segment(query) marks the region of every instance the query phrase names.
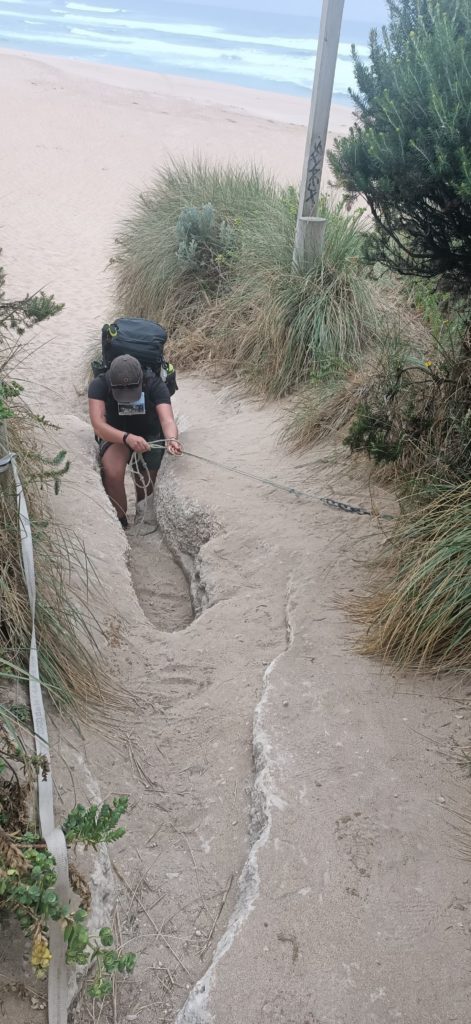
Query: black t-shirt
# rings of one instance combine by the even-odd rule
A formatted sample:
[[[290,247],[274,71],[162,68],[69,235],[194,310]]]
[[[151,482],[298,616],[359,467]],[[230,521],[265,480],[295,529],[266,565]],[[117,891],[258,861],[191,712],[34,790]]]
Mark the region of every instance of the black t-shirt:
[[[165,383],[153,373],[147,373],[144,378],[143,388],[145,399],[145,413],[134,415],[120,415],[118,405],[112,394],[108,374],[101,374],[91,381],[88,390],[88,398],[105,401],[106,419],[108,425],[123,431],[147,438],[157,438],[163,436],[161,426],[155,409],[156,405],[163,404],[172,405],[168,389]]]

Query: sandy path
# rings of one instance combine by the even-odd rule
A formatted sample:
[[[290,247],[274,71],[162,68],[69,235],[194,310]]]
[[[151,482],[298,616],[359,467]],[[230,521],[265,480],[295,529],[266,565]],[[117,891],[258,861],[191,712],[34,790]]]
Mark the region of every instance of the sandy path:
[[[127,837],[112,851],[122,940],[140,953],[135,978],[118,992],[116,1020],[156,1024],[178,1020],[183,1024],[446,1024],[467,1022],[469,1001],[470,870],[460,853],[452,825],[469,804],[469,786],[451,753],[468,723],[453,681],[402,678],[354,655],[347,638],[352,629],[335,601],[359,586],[359,561],[378,540],[369,520],[341,515],[185,459],[167,465],[159,497],[162,532],[191,579],[193,603],[201,615],[175,633],[157,631],[152,608],[146,617],[132,587],[126,543],[104,500],[93,460],[93,444],[79,389],[84,350],[109,311],[106,263],[116,221],[166,151],[226,157],[244,152],[289,178],[298,176],[303,146],[300,103],[290,98],[269,100],[239,90],[225,90],[195,84],[192,102],[183,97],[188,84],[173,85],[149,75],[2,55],[1,74],[9,145],[2,155],[2,245],[13,291],[48,284],[67,305],[63,315],[37,337],[49,343],[30,359],[27,384],[36,404],[57,418],[74,465],[57,506],[61,521],[83,535],[101,577],[95,604],[105,628],[110,675],[131,695],[112,735],[87,729],[78,734],[57,722],[55,757],[59,806],[94,788],[83,764],[88,764],[104,798],[122,792],[131,795]],[[307,489],[355,501],[366,500],[358,481],[331,468],[324,450],[293,459],[277,449],[278,412],[246,404],[200,380],[184,380],[176,402],[187,448]],[[142,605],[153,588],[187,616],[187,596],[172,586],[174,568],[158,537],[133,553],[135,578],[145,572]],[[8,1019],[29,1024],[32,1012],[6,1003]],[[75,1017],[82,1024],[93,1018],[84,1006]],[[207,969],[206,982],[192,989]]]

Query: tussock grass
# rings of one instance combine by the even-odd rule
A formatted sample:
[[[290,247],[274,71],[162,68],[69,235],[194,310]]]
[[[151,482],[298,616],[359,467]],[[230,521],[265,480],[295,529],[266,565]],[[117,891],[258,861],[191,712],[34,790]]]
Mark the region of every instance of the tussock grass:
[[[360,215],[345,214],[341,206],[323,207],[327,219],[324,254],[313,266],[301,269],[292,266],[296,210],[293,194],[281,193],[268,221],[255,224],[244,244],[236,267],[232,286],[216,306],[208,323],[210,339],[217,335],[219,356],[230,369],[243,374],[255,391],[278,397],[298,387],[313,375],[327,379],[337,377],[345,368],[354,366],[375,335],[376,313],[367,277],[361,263],[362,227]]]
[[[269,218],[270,208],[280,191],[274,181],[256,169],[230,168],[211,166],[199,159],[172,161],[162,170],[151,188],[137,197],[130,215],[121,225],[112,258],[115,272],[115,291],[117,304],[122,315],[141,316],[158,320],[172,332],[194,323],[217,295],[213,282],[208,282],[206,275],[189,269],[178,257],[177,225],[182,212],[189,208],[199,208],[211,203],[220,217],[235,227],[241,235],[253,221]]]
[[[343,441],[347,429],[361,408],[370,401],[373,394],[382,394],[381,402],[389,408],[391,387],[399,366],[422,364],[429,354],[433,341],[430,331],[414,309],[407,304],[396,283],[387,278],[379,282],[368,280],[374,311],[370,344],[354,358],[352,367],[347,358],[339,373],[329,378],[313,375],[308,384],[300,393],[298,403],[282,434],[282,440],[293,451],[307,447],[327,437]]]
[[[44,482],[38,472],[39,450],[24,405],[21,416],[10,423],[9,436],[11,447],[16,453],[18,467],[25,491],[32,526],[37,590],[36,624],[41,682],[56,706],[71,704],[84,715],[87,705],[96,705],[109,695],[97,640],[99,627],[92,617],[88,603],[89,591],[94,584],[93,573],[85,552],[77,539],[61,530],[51,521]],[[0,496],[0,678],[23,681],[28,664],[31,624],[29,602],[23,578],[19,540],[19,527],[15,501],[12,494],[7,501],[3,492]]]
[[[45,454],[41,444],[41,435],[48,437],[54,428],[35,416],[19,395],[9,402],[7,423],[9,449],[14,452],[28,507],[33,536],[37,596],[36,607],[36,626],[41,682],[56,706],[72,705],[77,713],[86,714],[87,707],[111,701],[111,687],[107,682],[98,642],[100,631],[92,616],[89,605],[90,592],[95,584],[93,570],[78,539],[60,529],[52,519],[49,505],[51,484],[57,487],[67,466],[61,458],[61,466]],[[0,684],[5,693],[11,683],[24,683],[27,678],[31,630],[31,613],[21,563],[20,530],[13,479],[9,477],[7,486],[0,488]],[[25,359],[25,341],[4,326],[0,336],[0,362],[3,381],[10,382]]]
[[[454,669],[470,667],[471,655],[471,483],[436,485],[425,493],[413,496],[421,504],[408,514],[406,504],[378,566],[387,583],[378,586],[361,608],[360,620],[368,623],[367,633],[361,643],[361,650],[368,654],[385,656],[404,666]]]
[[[367,451],[376,463],[394,468],[396,485],[403,494],[399,518],[377,567],[379,583],[371,597],[360,603],[362,621],[368,625],[361,648],[366,653],[385,656],[401,665],[450,669],[470,667],[471,657],[470,581],[471,577],[471,449],[470,382],[471,352],[468,328],[447,338],[442,324],[430,359],[421,364],[402,359],[377,373],[359,404],[346,439],[353,450]]]
[[[353,365],[375,336],[377,319],[373,296],[361,257],[364,228],[361,213],[347,214],[340,204],[323,208],[327,221],[323,257],[307,268],[293,268],[292,262],[298,198],[294,188],[282,188],[255,168],[248,171],[235,167],[213,167],[198,161],[172,163],[162,172],[151,190],[140,198],[119,233],[114,254],[117,302],[122,313],[160,319],[175,333],[170,350],[188,365],[195,362],[196,353],[243,377],[255,393],[279,397],[306,382],[313,373],[328,378]],[[201,210],[208,202],[231,229],[236,239],[230,260],[219,262],[220,274],[208,276],[206,263],[192,267],[179,258],[177,224],[184,209]]]
[[[300,393],[295,407],[281,434],[281,441],[293,452],[305,449],[320,441],[330,437],[337,441],[341,432],[349,425],[360,403],[368,390],[369,383],[375,371],[371,363],[366,363],[360,369],[349,374],[343,379],[327,383],[315,382],[309,385]]]

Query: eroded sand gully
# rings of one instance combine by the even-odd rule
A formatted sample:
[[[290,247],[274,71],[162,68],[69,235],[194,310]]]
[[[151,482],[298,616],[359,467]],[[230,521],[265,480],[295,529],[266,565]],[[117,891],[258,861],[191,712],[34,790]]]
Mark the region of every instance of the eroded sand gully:
[[[162,537],[192,583],[191,599],[199,615],[175,631],[160,630],[138,601],[129,570],[127,542],[106,501],[94,463],[94,446],[80,391],[88,345],[113,310],[107,266],[118,219],[166,153],[190,155],[196,147],[211,158],[258,160],[285,180],[298,180],[304,141],[302,101],[250,96],[250,113],[242,91],[193,84],[190,98],[181,84],[172,100],[169,83],[148,74],[9,55],[1,58],[4,121],[2,243],[13,295],[47,286],[67,305],[61,316],[42,328],[24,380],[36,409],[61,424],[60,442],[72,457],[72,469],[54,509],[63,526],[80,534],[99,576],[92,607],[104,629],[103,653],[122,704],[112,718],[75,728],[63,720],[51,721],[58,817],[78,799],[90,800],[90,776],[103,799],[128,793],[127,836],[111,849],[106,885],[114,889],[116,925],[125,947],[139,953],[135,976],[118,987],[115,1005],[101,1012],[79,1003],[75,1022],[174,1024],[187,1000],[185,1024],[391,1024],[467,1024],[469,1017],[470,870],[452,827],[469,808],[469,786],[455,755],[469,738],[468,698],[461,680],[405,676],[359,657],[348,640],[353,629],[336,600],[364,586],[360,565],[381,540],[374,523],[305,503],[190,460],[168,461],[157,496]],[[312,451],[298,460],[279,449],[279,411],[258,408],[196,378],[181,379],[175,407],[187,420],[183,438],[189,449],[266,476],[358,504],[368,503],[369,492],[343,461],[335,472],[328,452]],[[7,1020],[32,1024],[30,1003],[2,991]],[[145,558],[146,584],[160,588],[154,560]],[[216,958],[202,1001],[194,988]],[[256,889],[243,888],[256,852]],[[98,905],[104,890],[98,874],[92,886]],[[291,633],[287,643],[286,612],[288,590]],[[34,1010],[34,1021],[44,1023],[44,1010]]]
[[[171,633],[187,627],[193,621],[194,613],[191,598],[190,582],[180,566],[169,550],[160,532],[148,535],[143,534],[129,537],[129,565],[133,585],[143,612],[158,630]]]
[[[182,1024],[259,1024],[266,1017],[290,1024],[305,1022],[410,1020],[422,1024],[424,992],[416,981],[417,964],[428,973],[430,956],[434,960],[435,1000],[445,983],[442,949],[447,948],[447,970],[465,938],[469,908],[469,870],[454,848],[446,812],[467,798],[457,763],[442,756],[467,728],[467,709],[441,680],[401,678],[356,656],[344,638],[349,627],[335,600],[355,585],[356,564],[376,541],[372,523],[313,506],[230,477],[222,484],[218,469],[167,460],[157,499],[162,534],[176,557],[197,576],[198,591],[205,594],[203,611],[186,629],[173,635],[129,636],[129,666],[134,673],[149,659],[134,692],[138,706],[125,722],[131,736],[130,763],[114,758],[133,793],[129,840],[119,851],[119,896],[124,932],[141,953],[135,978],[119,992],[123,1021],[139,1007],[143,1021],[178,1021]],[[230,463],[243,451],[243,464],[278,478],[358,502],[361,493],[325,465],[309,455],[299,464],[279,452],[271,410],[249,410],[229,393],[187,379],[178,398],[189,422],[182,439],[191,450],[204,443],[206,453],[217,458],[222,446]],[[454,1014],[464,1024],[467,981],[455,965]],[[198,419],[202,396],[207,410],[204,428]],[[411,971],[408,992],[398,984]],[[444,1002],[435,1021],[447,1020]],[[370,998],[380,992],[380,1008]]]

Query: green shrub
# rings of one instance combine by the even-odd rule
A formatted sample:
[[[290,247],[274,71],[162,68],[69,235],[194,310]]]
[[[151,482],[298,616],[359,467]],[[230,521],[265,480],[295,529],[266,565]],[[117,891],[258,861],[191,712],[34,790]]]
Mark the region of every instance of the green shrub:
[[[213,285],[217,288],[222,282],[236,247],[236,235],[234,229],[224,220],[219,219],[213,206],[209,203],[199,208],[189,207],[182,211],[176,225],[176,232],[178,244],[177,257],[189,272],[203,275],[209,288]]]
[[[463,323],[461,337],[443,335],[439,344],[434,342],[427,359],[413,358],[406,352],[389,352],[362,395],[345,440],[351,451],[363,451],[377,463],[394,461],[404,473],[420,474],[423,480],[464,481],[471,476],[471,346],[468,328]]]
[[[453,289],[468,291],[471,283],[471,91],[471,7],[467,0],[389,0],[390,21],[382,36],[373,30],[370,39],[370,61],[367,65],[354,52],[357,121],[347,137],[337,140],[330,161],[339,183],[351,197],[362,194],[371,209],[376,229],[368,238],[368,255],[372,262],[379,261],[400,274],[433,278],[441,275]]]

